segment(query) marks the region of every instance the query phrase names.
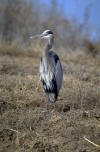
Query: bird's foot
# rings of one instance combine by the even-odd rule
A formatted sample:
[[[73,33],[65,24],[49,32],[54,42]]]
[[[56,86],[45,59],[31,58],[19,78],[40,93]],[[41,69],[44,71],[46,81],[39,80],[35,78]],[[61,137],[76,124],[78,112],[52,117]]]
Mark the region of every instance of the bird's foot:
[[[49,117],[51,117],[51,113],[47,110],[45,111],[44,112],[44,116],[51,118]]]

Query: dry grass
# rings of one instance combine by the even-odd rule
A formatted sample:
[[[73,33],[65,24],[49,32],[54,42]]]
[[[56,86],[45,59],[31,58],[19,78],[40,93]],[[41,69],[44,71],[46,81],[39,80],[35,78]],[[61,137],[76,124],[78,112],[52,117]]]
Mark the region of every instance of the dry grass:
[[[94,58],[90,55],[88,55],[83,52],[78,50],[67,55],[61,55],[61,58],[63,66],[64,76],[62,89],[58,100],[55,105],[51,105],[50,109],[51,111],[51,118],[44,117],[43,112],[45,110],[45,106],[46,102],[44,93],[39,80],[39,74],[38,70],[39,62],[40,58],[37,52],[38,52],[39,46],[36,47],[35,50],[25,50],[10,46],[6,46],[2,47],[0,43],[0,151],[3,152],[15,152],[13,151],[20,152],[65,152],[63,151],[72,152],[98,152],[100,149],[96,147],[84,140],[84,136],[91,141],[100,146],[100,57]]]

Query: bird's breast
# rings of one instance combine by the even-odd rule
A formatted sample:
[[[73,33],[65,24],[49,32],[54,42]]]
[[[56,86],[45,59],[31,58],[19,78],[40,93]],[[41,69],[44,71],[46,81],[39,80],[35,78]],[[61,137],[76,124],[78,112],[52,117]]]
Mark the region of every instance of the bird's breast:
[[[44,71],[43,73],[40,73],[40,78],[45,81],[46,85],[49,87],[50,87],[53,76],[52,72],[48,71]]]
[[[42,58],[40,64],[40,79],[44,81],[46,84],[46,85],[48,88],[51,87],[51,82],[53,78],[54,74],[53,70],[53,66],[51,69],[51,64],[49,64],[49,60],[48,62],[45,58]]]

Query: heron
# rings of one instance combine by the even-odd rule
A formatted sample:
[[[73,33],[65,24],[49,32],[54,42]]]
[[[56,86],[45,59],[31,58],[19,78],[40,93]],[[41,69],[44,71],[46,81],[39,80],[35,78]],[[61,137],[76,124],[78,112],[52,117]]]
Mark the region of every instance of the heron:
[[[51,50],[54,43],[54,35],[52,31],[50,30],[46,30],[41,34],[40,34],[33,36],[30,37],[31,39],[37,37],[39,37],[43,39],[47,39],[46,43],[42,50],[42,56],[40,62],[40,79],[42,83],[42,85],[47,96],[47,102],[46,109],[45,113],[48,114],[49,112],[49,105],[55,103],[57,99],[59,92],[61,88],[63,76],[63,72],[61,62],[58,55],[53,51]]]

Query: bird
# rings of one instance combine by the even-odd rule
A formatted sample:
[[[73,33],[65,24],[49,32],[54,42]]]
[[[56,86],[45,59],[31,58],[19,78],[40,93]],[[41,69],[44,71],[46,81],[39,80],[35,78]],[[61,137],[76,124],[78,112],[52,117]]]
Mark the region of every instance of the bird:
[[[47,96],[47,102],[46,109],[45,113],[48,114],[49,112],[49,105],[55,103],[57,100],[59,93],[60,90],[62,85],[63,75],[62,65],[59,57],[53,50],[52,52],[52,47],[54,43],[54,33],[50,30],[46,30],[41,34],[40,34],[33,36],[30,37],[31,39],[37,37],[44,39],[46,39],[47,40],[45,45],[44,46],[42,50],[42,56],[40,62],[40,79],[42,83],[42,85]]]

